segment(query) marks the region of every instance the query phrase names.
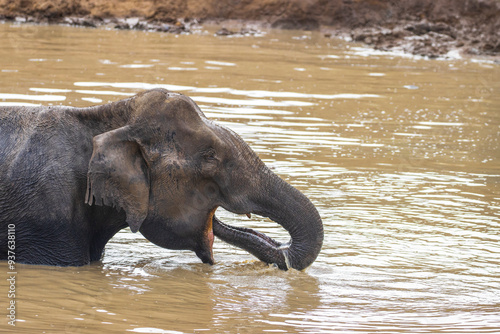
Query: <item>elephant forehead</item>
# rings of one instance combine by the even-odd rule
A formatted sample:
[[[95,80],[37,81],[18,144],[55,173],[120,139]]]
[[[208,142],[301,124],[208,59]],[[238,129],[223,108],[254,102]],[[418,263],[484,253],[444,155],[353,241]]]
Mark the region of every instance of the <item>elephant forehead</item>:
[[[213,122],[205,118],[200,121],[202,122],[189,122],[191,121],[177,123],[173,129],[175,132],[174,139],[181,141],[185,144],[189,145],[189,143],[198,147],[202,146],[207,147],[207,146],[218,147],[223,146],[225,130]]]
[[[194,149],[198,149],[203,146],[220,147],[230,143],[241,142],[241,139],[232,131],[206,118],[206,117],[194,101],[188,97],[181,94],[169,92],[163,89],[156,89],[137,95],[136,110],[135,127],[144,139],[148,138],[154,144],[164,143],[180,145],[186,149],[190,147]],[[177,149],[181,147],[176,146]]]
[[[133,98],[133,108],[134,112],[132,118],[133,123],[143,126],[147,124],[149,126],[184,122],[193,126],[199,126],[205,116],[194,102],[190,98],[178,93],[173,93],[163,89],[156,89],[140,93]]]

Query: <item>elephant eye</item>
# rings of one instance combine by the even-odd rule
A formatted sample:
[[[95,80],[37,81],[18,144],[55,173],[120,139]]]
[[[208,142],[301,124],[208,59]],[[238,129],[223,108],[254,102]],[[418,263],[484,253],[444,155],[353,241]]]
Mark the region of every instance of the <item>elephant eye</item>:
[[[216,153],[214,149],[208,149],[208,150],[204,152],[203,156],[205,160],[211,161],[216,160]]]

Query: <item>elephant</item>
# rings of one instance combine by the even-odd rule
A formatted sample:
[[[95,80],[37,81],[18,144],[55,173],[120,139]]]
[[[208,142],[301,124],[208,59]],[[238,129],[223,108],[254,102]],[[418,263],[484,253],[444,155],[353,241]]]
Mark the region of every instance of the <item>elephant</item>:
[[[203,263],[214,264],[213,249],[214,236],[228,243],[246,250],[262,261],[284,270],[290,269],[303,270],[313,263],[321,250],[324,234],[322,220],[316,208],[306,196],[271,171],[245,141],[231,130],[208,119],[190,97],[161,88],[155,88],[116,102],[83,108],[60,106],[12,106],[0,108],[0,259],[4,260],[15,254],[16,263],[63,266],[80,266],[101,260],[106,243],[120,230],[127,227],[134,233],[138,231],[150,242],[168,249],[194,251]],[[220,221],[214,214],[219,206],[235,214],[257,215],[270,218],[289,232],[291,240],[281,244],[264,234],[248,228],[231,226]]]

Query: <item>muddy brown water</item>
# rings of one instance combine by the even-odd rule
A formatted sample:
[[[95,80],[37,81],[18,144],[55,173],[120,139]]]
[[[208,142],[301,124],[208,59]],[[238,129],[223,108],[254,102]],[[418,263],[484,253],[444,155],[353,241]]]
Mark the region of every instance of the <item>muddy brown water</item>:
[[[319,34],[294,31],[268,31],[256,37],[215,37],[212,30],[185,35],[63,27],[0,24],[0,105],[30,104],[86,106],[118,100],[146,88],[162,86],[191,96],[209,117],[237,131],[276,172],[307,195],[316,204],[325,225],[325,245],[316,262],[306,272],[284,272],[264,265],[245,252],[216,240],[214,251],[217,263],[213,266],[201,264],[194,253],[161,249],[126,229],[117,234],[108,244],[102,262],[76,268],[16,265],[16,327],[8,326],[8,266],[0,262],[0,331],[23,333],[125,333],[353,333],[489,333],[500,332],[500,65],[471,59],[433,60],[373,52],[355,44],[326,39]],[[287,240],[287,234],[279,226],[259,217],[246,218],[218,209],[217,215],[227,223],[256,228],[279,240]]]

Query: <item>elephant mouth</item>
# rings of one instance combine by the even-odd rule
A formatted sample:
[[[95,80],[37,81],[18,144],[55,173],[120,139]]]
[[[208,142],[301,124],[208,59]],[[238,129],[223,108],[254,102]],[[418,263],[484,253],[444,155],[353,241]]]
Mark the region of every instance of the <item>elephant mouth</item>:
[[[213,231],[213,221],[215,212],[218,208],[216,207],[210,211],[206,221],[205,228],[202,236],[201,241],[195,250],[197,256],[201,259],[203,263],[207,263],[212,265],[215,263],[213,255],[214,232]]]
[[[215,216],[217,207],[209,212],[201,240],[195,250],[197,256],[205,263],[213,265],[215,263],[213,253],[214,235],[223,241],[232,245],[243,249],[254,255],[258,258],[267,263],[277,263],[281,269],[289,269],[286,253],[282,251],[287,247],[287,244],[283,244],[262,233],[249,228],[232,226],[224,223]],[[251,218],[251,214],[247,212],[246,216]]]

